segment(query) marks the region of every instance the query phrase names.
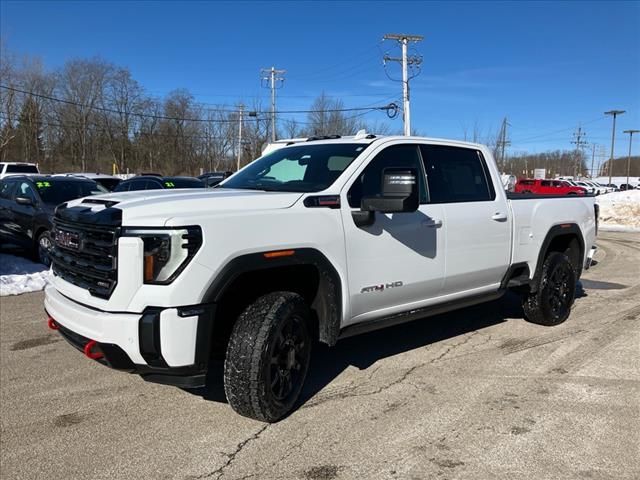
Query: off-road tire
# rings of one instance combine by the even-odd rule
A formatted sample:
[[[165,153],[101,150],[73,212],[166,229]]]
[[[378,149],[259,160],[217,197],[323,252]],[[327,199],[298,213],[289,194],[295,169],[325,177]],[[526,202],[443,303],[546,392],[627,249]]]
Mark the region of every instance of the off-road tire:
[[[232,408],[241,415],[265,422],[276,422],[290,413],[297,402],[305,380],[309,365],[312,340],[309,329],[310,310],[301,295],[290,292],[273,292],[260,297],[240,315],[233,328],[228,345],[224,366],[224,386],[227,399]],[[278,393],[283,393],[287,385],[286,377],[290,379],[290,391],[285,397],[278,398]]]
[[[524,296],[522,304],[526,319],[532,323],[547,326],[553,326],[561,324],[569,317],[575,297],[577,279],[577,275],[574,267],[567,256],[559,252],[551,252],[544,261],[536,293],[529,293]]]

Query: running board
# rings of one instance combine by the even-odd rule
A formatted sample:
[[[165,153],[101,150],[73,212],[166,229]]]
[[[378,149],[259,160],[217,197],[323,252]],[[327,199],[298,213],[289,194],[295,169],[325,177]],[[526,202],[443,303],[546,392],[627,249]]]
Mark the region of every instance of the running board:
[[[437,315],[483,303],[489,302],[498,299],[504,295],[505,290],[501,290],[488,294],[484,294],[431,306],[421,308],[408,311],[374,320],[370,320],[348,326],[341,330],[339,339],[342,339],[368,332],[404,323]]]

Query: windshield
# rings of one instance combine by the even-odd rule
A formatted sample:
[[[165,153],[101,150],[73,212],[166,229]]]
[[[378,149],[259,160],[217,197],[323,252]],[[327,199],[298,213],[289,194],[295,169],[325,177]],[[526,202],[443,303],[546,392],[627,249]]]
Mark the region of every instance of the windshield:
[[[43,202],[47,204],[56,205],[75,199],[96,194],[108,193],[108,190],[92,181],[53,180],[47,180],[43,181],[35,181],[34,183]]]
[[[121,182],[121,180],[117,178],[96,178],[94,181],[108,190],[111,191]]]
[[[246,189],[257,190],[293,192],[315,192],[323,190],[330,186],[367,146],[366,144],[334,144],[316,145],[298,145],[276,150],[254,161],[242,171],[215,188],[223,188]]]
[[[165,188],[204,188],[205,186],[204,182],[196,178],[182,177],[167,177],[163,179],[163,184]]]

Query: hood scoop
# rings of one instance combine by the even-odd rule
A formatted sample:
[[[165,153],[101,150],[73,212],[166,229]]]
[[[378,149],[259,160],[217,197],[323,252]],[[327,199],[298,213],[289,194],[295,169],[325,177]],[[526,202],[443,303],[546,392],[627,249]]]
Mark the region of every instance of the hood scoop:
[[[82,204],[102,205],[106,208],[109,208],[119,203],[118,201],[114,201],[98,199],[86,198],[82,200]]]

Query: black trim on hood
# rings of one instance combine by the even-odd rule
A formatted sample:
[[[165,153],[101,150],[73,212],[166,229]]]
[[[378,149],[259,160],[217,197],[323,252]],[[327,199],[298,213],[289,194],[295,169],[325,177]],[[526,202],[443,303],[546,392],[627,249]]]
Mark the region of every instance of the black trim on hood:
[[[119,227],[122,223],[122,210],[111,206],[99,211],[92,211],[92,207],[81,204],[72,207],[68,207],[66,202],[56,207],[55,214],[55,218],[68,221],[102,226]]]

